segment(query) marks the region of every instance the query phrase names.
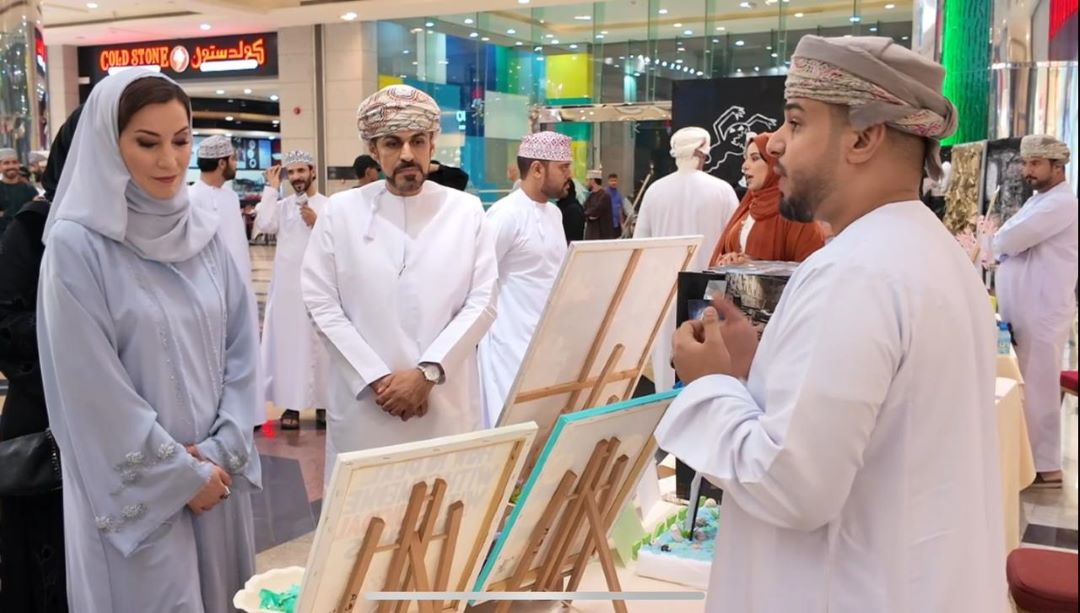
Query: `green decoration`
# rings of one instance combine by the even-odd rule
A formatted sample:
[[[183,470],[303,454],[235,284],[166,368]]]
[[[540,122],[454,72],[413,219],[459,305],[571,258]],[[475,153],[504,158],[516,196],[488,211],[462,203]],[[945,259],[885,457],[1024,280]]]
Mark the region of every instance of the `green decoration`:
[[[946,70],[944,85],[944,94],[958,109],[958,126],[955,134],[944,141],[945,145],[963,144],[987,139],[989,120],[990,76],[990,39],[992,2],[968,2],[950,1],[945,3],[941,61]]]

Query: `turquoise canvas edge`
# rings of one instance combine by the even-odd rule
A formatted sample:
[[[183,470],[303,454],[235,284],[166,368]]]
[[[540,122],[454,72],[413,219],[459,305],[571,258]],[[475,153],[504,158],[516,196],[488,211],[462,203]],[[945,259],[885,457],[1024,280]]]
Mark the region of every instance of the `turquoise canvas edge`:
[[[581,420],[635,408],[649,404],[674,399],[683,390],[678,389],[670,391],[646,396],[602,407],[562,415],[558,419],[541,453],[531,474],[523,486],[517,502],[507,521],[505,526],[483,566],[474,587],[474,591],[479,592],[490,574],[506,542],[514,527],[522,509],[538,479],[541,471],[558,440],[565,425]],[[470,606],[475,605],[476,601],[470,601]]]

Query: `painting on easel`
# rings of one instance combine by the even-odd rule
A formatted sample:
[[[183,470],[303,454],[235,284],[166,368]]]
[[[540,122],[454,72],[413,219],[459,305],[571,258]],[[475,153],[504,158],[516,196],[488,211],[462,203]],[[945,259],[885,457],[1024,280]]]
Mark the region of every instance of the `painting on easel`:
[[[630,400],[650,356],[651,349],[675,299],[678,274],[692,262],[702,237],[689,237],[572,243],[500,418],[499,425],[534,422],[540,427],[524,471],[528,473],[559,415]]]
[[[534,423],[339,455],[309,557],[297,609],[298,613],[396,612],[413,611],[428,613],[461,610],[465,602],[377,602],[363,598],[364,593],[416,591],[467,591],[474,582],[494,536],[536,430]]]
[[[656,449],[653,432],[678,392],[668,392],[598,409],[583,411],[559,417],[480,575],[475,591],[490,592],[490,600],[498,600],[499,591],[576,591],[593,553],[597,554],[610,591],[621,592],[612,556],[608,548],[607,535]],[[509,609],[510,601],[503,601],[497,610],[502,613]],[[615,601],[616,611],[626,610],[621,602]]]

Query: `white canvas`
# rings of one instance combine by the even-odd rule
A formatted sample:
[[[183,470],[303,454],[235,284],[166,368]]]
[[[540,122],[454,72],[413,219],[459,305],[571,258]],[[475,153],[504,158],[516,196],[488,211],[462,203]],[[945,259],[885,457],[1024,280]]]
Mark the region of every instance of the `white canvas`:
[[[491,587],[501,588],[500,584],[511,578],[527,548],[534,530],[567,471],[582,475],[598,442],[615,437],[621,441],[615,457],[628,456],[627,467],[622,474],[613,509],[621,509],[634,489],[642,470],[648,466],[656,447],[651,435],[678,392],[669,392],[612,406],[565,416],[559,420],[532,473],[524,486],[516,506],[480,577],[477,591],[486,591]],[[568,551],[572,554],[580,551],[584,543],[587,526],[582,526]],[[545,557],[552,541],[549,537],[530,566],[535,569]]]
[[[397,541],[412,488],[418,482],[426,482],[430,488],[438,478],[447,481],[447,490],[433,533],[440,534],[446,522],[446,508],[458,500],[465,505],[450,574],[448,591],[467,591],[474,583],[520,471],[524,457],[537,429],[534,423],[339,455],[309,557],[297,613],[330,613],[335,610],[349,580],[353,565],[371,519],[377,516],[387,523],[379,543],[381,547]],[[382,591],[393,551],[376,553],[359,593]],[[426,559],[429,577],[434,577],[442,542],[434,541],[428,549]],[[358,599],[354,612],[368,612],[376,610],[377,602]],[[466,604],[459,602],[458,611]]]
[[[500,425],[535,422],[540,428],[533,444],[534,454],[544,444],[558,415],[623,401],[631,397],[649,358],[653,344],[669,308],[673,308],[678,275],[691,263],[702,237],[686,237],[586,242],[576,242],[572,244],[499,420]],[[575,393],[568,388],[576,384],[598,379],[616,345],[623,345],[622,355],[613,365],[614,380],[605,385],[592,407],[586,405],[590,389]],[[613,305],[626,271],[636,256],[637,263],[617,304]],[[604,321],[610,309],[614,312],[605,330]],[[594,342],[597,350],[589,364]],[[534,396],[553,393],[542,398]]]

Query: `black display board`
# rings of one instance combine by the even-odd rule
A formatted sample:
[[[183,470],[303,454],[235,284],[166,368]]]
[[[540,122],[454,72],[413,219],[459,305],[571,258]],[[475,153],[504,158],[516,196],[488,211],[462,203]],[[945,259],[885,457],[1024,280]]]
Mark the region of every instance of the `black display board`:
[[[675,81],[673,88],[672,111],[672,126],[674,130],[690,127],[704,128],[712,134],[713,144],[710,161],[705,170],[735,186],[742,180],[741,169],[747,135],[773,132],[782,125],[784,114],[784,77],[779,76],[763,77],[726,78],[703,80]]]

